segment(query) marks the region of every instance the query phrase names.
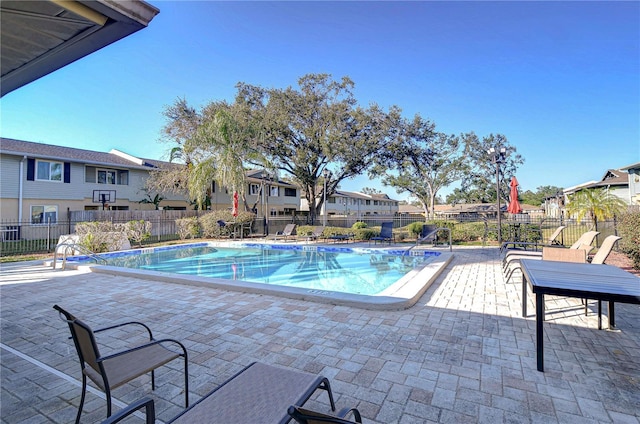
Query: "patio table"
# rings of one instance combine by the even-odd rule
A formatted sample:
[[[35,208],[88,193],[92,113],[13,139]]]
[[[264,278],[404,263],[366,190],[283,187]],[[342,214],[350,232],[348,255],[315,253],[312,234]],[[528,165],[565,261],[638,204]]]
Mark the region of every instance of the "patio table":
[[[599,328],[601,328],[600,306],[602,301],[608,301],[609,329],[615,329],[615,317],[614,302],[640,304],[640,279],[632,274],[614,266],[592,264],[533,260],[529,259],[522,259],[521,264],[523,276],[522,316],[527,317],[527,284],[536,296],[536,346],[537,370],[544,372],[543,330],[544,314],[544,294],[599,300]]]

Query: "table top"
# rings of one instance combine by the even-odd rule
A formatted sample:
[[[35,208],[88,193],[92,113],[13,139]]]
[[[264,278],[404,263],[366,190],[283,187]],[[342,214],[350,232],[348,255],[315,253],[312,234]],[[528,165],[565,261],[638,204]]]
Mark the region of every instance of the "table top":
[[[640,303],[640,278],[622,269],[609,265],[549,261],[521,259],[522,270],[534,293],[554,294],[559,295],[578,296],[587,298],[620,301],[628,303]]]

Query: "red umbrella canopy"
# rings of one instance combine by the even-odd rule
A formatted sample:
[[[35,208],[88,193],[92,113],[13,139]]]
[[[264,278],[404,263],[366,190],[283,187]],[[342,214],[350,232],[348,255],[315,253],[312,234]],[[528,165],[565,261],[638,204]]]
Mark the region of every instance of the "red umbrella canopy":
[[[513,176],[510,183],[510,202],[508,206],[507,211],[512,214],[517,214],[523,212],[518,200],[518,182],[515,176]]]
[[[239,216],[238,215],[238,192],[236,191],[234,191],[233,198],[233,204],[232,215],[235,217]]]

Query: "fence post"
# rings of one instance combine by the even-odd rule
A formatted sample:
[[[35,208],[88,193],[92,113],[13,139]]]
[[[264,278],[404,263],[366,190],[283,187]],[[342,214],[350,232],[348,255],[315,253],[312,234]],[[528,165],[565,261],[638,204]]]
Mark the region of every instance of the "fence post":
[[[47,222],[47,251],[51,250],[50,249],[51,231],[51,219],[52,218],[48,217]]]

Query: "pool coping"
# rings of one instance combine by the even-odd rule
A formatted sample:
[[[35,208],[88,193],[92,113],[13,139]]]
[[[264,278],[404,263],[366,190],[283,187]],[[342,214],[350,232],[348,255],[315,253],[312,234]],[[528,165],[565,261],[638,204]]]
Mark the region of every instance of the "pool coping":
[[[410,308],[414,305],[444,270],[453,258],[453,253],[435,251],[434,259],[408,278],[402,278],[378,295],[365,295],[313,289],[274,285],[237,280],[231,280],[209,277],[190,276],[156,271],[126,268],[97,264],[80,264],[73,261],[67,261],[66,266],[75,269],[120,276],[202,287],[211,287],[224,290],[278,296],[287,298],[376,310],[401,310]],[[399,248],[343,247],[324,245],[307,245],[277,244],[270,242],[268,246],[290,250],[312,250],[312,246],[321,251],[351,252],[355,249],[361,253],[369,253],[398,254]],[[244,246],[251,247],[256,243],[220,242],[196,243],[201,246],[232,247]],[[125,254],[137,251],[191,247],[197,244],[190,243],[157,248],[133,249]],[[422,248],[413,250],[411,254],[417,254],[434,251]],[[400,250],[406,252],[406,248]]]

